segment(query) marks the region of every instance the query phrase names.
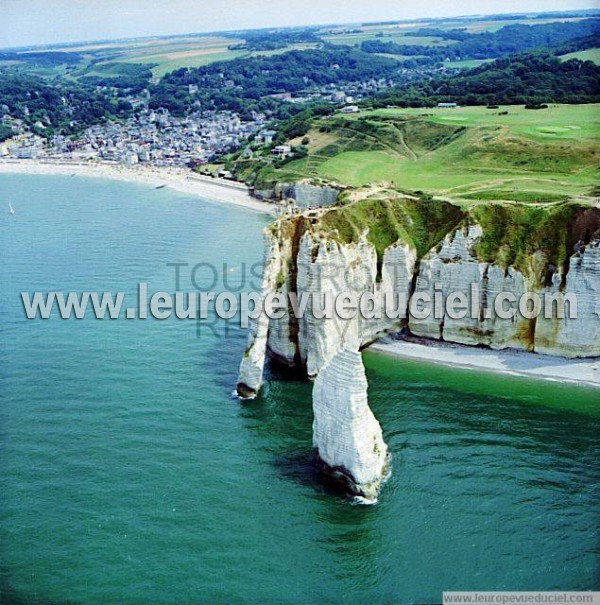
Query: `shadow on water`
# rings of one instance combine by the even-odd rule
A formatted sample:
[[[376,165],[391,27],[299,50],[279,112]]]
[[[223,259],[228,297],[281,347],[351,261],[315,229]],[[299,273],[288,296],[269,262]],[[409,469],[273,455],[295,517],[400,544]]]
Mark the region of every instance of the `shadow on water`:
[[[77,602],[70,600],[61,600],[59,601],[46,598],[42,596],[25,596],[22,592],[15,589],[12,585],[10,579],[10,575],[8,571],[4,569],[0,573],[0,603],[3,605],[78,605]]]
[[[216,386],[225,391],[229,395],[236,386],[238,370],[245,347],[247,332],[234,323],[221,320],[212,324],[208,319],[206,325],[198,321],[197,337],[201,341],[205,334],[212,339],[210,350],[201,353],[196,362],[199,367],[199,371],[210,379]]]
[[[230,322],[219,320],[213,323],[208,319],[206,323],[198,322],[197,336],[201,340],[205,334],[215,340],[209,351],[201,354],[197,362],[203,372],[210,376],[215,385],[226,390],[228,394],[235,388],[240,364],[247,342],[247,331],[240,328],[234,320]],[[265,364],[265,385],[267,389],[270,382],[307,381],[305,369],[289,368],[281,364],[271,363],[267,360]]]
[[[309,487],[317,494],[339,497],[346,499],[346,495],[339,485],[334,482],[327,479],[320,470],[316,463],[314,451],[312,449],[302,452],[282,455],[275,457],[272,463],[279,475],[281,477],[302,486]]]
[[[312,385],[292,370],[275,370],[269,367],[265,374],[265,382],[256,399],[241,404],[240,411],[242,417],[255,422],[247,424],[255,433],[269,443],[275,443],[289,451],[300,452],[306,451],[312,442],[312,405],[311,401]]]
[[[307,380],[305,371],[287,367],[272,363],[267,365],[265,373],[265,384],[256,399],[241,404],[240,415],[248,421],[247,427],[261,442],[264,449],[268,450],[271,456],[271,464],[281,478],[312,489],[317,494],[346,498],[344,493],[335,482],[329,481],[318,467],[312,447],[312,383]]]
[[[254,441],[253,446],[266,453],[268,463],[284,484],[283,491],[293,496],[294,506],[300,506],[304,509],[303,520],[309,526],[319,528],[313,540],[332,563],[328,568],[329,576],[346,585],[352,585],[357,593],[362,593],[365,601],[372,600],[372,591],[376,589],[387,570],[380,560],[384,537],[379,528],[380,507],[361,505],[340,490],[339,486],[323,477],[315,462],[312,446],[312,384],[300,373],[278,368],[273,363],[268,370],[266,383],[257,398],[240,406],[240,415],[244,420],[247,435]],[[336,602],[338,594],[327,592],[323,602]],[[295,484],[300,490],[292,489]]]
[[[272,462],[273,467],[277,470],[279,476],[300,485],[311,488],[316,494],[328,497],[334,497],[345,502],[357,502],[353,496],[349,495],[339,481],[334,480],[328,475],[323,472],[316,459],[314,450],[303,451],[303,452],[287,454],[275,457]]]

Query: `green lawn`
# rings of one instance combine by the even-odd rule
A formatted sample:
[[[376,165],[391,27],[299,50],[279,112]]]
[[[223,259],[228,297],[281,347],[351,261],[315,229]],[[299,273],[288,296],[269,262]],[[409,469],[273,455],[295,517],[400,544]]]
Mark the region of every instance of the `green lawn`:
[[[483,127],[492,126],[503,126],[513,133],[533,137],[539,140],[551,140],[568,139],[579,140],[600,139],[600,104],[584,104],[582,105],[554,105],[542,110],[527,110],[522,106],[505,106],[491,110],[484,107],[469,107],[421,109],[385,109],[373,111],[369,115],[396,116],[409,115],[426,117],[433,122],[458,125]],[[507,111],[507,115],[500,115]]]
[[[503,168],[495,169],[489,165],[463,162],[454,153],[442,154],[432,154],[416,161],[395,157],[380,151],[357,152],[347,151],[323,162],[318,169],[318,176],[348,185],[355,186],[386,182],[402,188],[429,191],[450,196],[487,199],[515,199],[516,195],[533,199],[572,195],[589,190],[597,183],[596,172],[586,171],[571,174]],[[473,195],[481,191],[481,196]]]
[[[473,59],[474,60],[451,61],[444,62],[444,66],[448,67],[464,69],[469,69],[474,68],[486,63],[493,61],[493,59],[485,59],[481,60]]]
[[[561,60],[566,61],[572,59],[579,59],[585,61],[592,61],[600,66],[600,48],[593,48],[582,51],[570,53],[565,55],[561,56]]]
[[[497,110],[474,107],[438,110],[388,109],[359,114],[368,119],[377,116],[399,119],[408,116],[422,116],[424,120],[405,124],[425,125],[421,130],[404,130],[402,141],[393,142],[388,128],[386,137],[378,141],[378,135],[357,138],[347,132],[335,142],[334,132],[328,133],[320,146],[317,132],[308,133],[312,140],[310,157],[288,164],[273,175],[276,180],[316,177],[356,187],[375,183],[389,183],[398,188],[427,191],[454,199],[475,200],[556,201],[569,197],[584,195],[589,197],[598,180],[598,165],[600,157],[600,105],[580,105],[576,106],[555,106],[545,110],[526,110],[521,107],[503,107]],[[440,134],[440,127],[427,127],[427,123],[466,126],[466,130],[449,129],[450,138],[433,147],[426,142]],[[403,129],[405,122],[391,120],[389,128]],[[358,120],[357,116],[348,116],[347,121]],[[498,115],[507,110],[509,115]]]

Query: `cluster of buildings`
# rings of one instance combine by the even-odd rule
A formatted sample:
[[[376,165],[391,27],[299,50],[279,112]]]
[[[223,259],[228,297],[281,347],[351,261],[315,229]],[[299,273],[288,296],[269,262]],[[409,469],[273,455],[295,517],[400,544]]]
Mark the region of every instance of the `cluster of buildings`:
[[[281,99],[296,103],[300,103],[315,100],[329,102],[336,104],[353,104],[371,96],[388,88],[395,84],[394,80],[387,78],[379,78],[349,83],[345,83],[342,87],[340,84],[328,84],[317,87],[312,87],[308,88],[299,95],[293,96],[289,93],[278,95]]]
[[[219,112],[197,112],[182,118],[172,116],[165,108],[157,111],[143,109],[133,117],[122,123],[114,122],[89,127],[76,136],[54,135],[49,141],[27,132],[22,132],[0,147],[0,157],[64,159],[78,161],[99,160],[128,165],[144,163],[156,166],[180,167],[211,162],[221,155],[239,149],[250,135],[261,134],[265,142],[272,141],[275,133],[266,128],[267,119],[264,114],[254,113],[250,121],[242,121],[236,113],[223,111]]]
[[[47,140],[26,130],[23,129],[16,132],[14,137],[4,143],[0,143],[0,159],[7,158],[27,159],[36,158],[46,155],[47,149]]]
[[[192,166],[213,162],[224,154],[246,147],[245,152],[249,157],[253,153],[247,143],[248,138],[253,135],[255,144],[271,146],[276,137],[276,132],[268,128],[268,117],[260,113],[252,113],[251,119],[242,121],[237,113],[226,111],[198,111],[184,117],[172,116],[167,109],[152,110],[148,108],[147,90],[145,96],[128,98],[136,110],[135,115],[124,122],[110,122],[90,127],[78,134],[67,136],[58,134],[47,140],[29,131],[23,121],[7,115],[2,115],[2,123],[12,128],[14,135],[10,140],[0,144],[0,158],[41,158],[78,161],[98,160],[128,165],[144,164],[175,167]],[[344,106],[342,113],[357,113],[359,109],[356,103],[396,84],[390,77],[342,84],[330,84],[308,88],[299,95],[283,94],[276,96],[294,103],[318,100]],[[283,158],[291,154],[290,146],[280,145],[272,149],[271,156]],[[191,94],[197,92],[197,85],[189,85]],[[413,76],[419,70],[410,70]],[[2,105],[0,111],[9,109]]]

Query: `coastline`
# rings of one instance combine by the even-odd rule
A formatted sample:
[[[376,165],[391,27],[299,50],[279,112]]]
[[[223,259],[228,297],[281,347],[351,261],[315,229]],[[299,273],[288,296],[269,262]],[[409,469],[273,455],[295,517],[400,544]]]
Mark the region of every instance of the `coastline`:
[[[487,349],[458,344],[432,341],[399,340],[385,337],[368,346],[366,350],[417,361],[422,361],[428,364],[439,364],[457,368],[511,375],[590,387],[600,388],[600,359],[596,358],[571,359],[547,356],[523,351]]]
[[[511,350],[493,350],[437,341],[394,339],[388,336],[369,345],[368,350],[397,357],[458,368],[506,374],[600,388],[600,359],[569,359]],[[142,166],[130,167],[105,163],[86,163],[27,160],[0,160],[0,174],[21,174],[77,176],[118,180],[156,187],[165,185],[177,191],[193,195],[210,202],[223,203],[248,209],[272,216],[277,214],[276,204],[260,201],[250,196],[244,185],[233,182],[196,175],[183,169]]]
[[[237,183],[196,175],[183,169],[142,166],[130,167],[115,164],[44,161],[26,159],[22,160],[0,160],[0,174],[20,174],[77,176],[118,180],[149,185],[156,188],[164,185],[176,191],[191,194],[209,201],[237,206],[274,216],[277,208],[274,204],[257,200],[251,196],[245,186]]]

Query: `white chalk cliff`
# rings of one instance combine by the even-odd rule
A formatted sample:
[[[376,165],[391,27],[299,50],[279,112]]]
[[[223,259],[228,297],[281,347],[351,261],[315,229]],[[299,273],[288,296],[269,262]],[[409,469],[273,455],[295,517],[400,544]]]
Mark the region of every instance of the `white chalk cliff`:
[[[251,320],[249,326],[248,345],[240,365],[236,391],[241,398],[251,398],[258,392],[262,385],[268,333],[269,329],[269,317],[263,313],[256,319]],[[281,257],[279,253],[279,242],[270,231],[265,230],[265,251],[261,290],[260,295],[263,302],[266,296],[276,288],[277,277],[281,269]]]
[[[529,337],[531,331],[530,321],[517,314],[513,319],[500,319],[496,315],[491,304],[499,292],[510,292],[518,299],[525,291],[537,289],[520,271],[510,267],[506,268],[501,266],[479,261],[473,254],[473,248],[483,233],[479,224],[472,224],[446,236],[440,249],[433,249],[421,260],[413,296],[426,294],[432,301],[437,291],[444,302],[449,293],[463,293],[468,301],[470,308],[473,303],[475,312],[469,308],[465,317],[453,318],[442,307],[442,313],[421,319],[411,313],[409,321],[409,328],[412,334],[422,337],[469,345],[484,345],[495,349],[512,348],[533,351],[533,341]],[[473,283],[478,286],[479,300],[472,296],[471,287]]]
[[[479,294],[474,314],[468,313],[464,318],[454,319],[444,312],[441,317],[421,319],[410,316],[409,327],[411,333],[418,336],[469,345],[484,345],[494,349],[510,348],[566,357],[592,357],[600,355],[600,240],[593,241],[581,251],[571,256],[565,282],[560,271],[554,273],[551,287],[546,288],[540,285],[540,274],[545,272],[548,260],[540,250],[530,256],[527,275],[514,268],[478,261],[471,251],[482,234],[480,225],[472,225],[446,237],[440,250],[433,249],[421,260],[414,293],[427,293],[432,299],[437,288],[445,297],[451,292],[463,292],[471,303],[471,284],[478,284]],[[566,304],[567,316],[546,318],[543,312],[533,319],[524,318],[518,310],[512,319],[501,319],[496,315],[492,302],[500,292],[513,294],[517,301],[526,291],[540,295],[553,294],[562,302],[570,297],[576,301],[577,317],[569,318]]]
[[[323,470],[333,478],[341,483],[348,492],[371,500],[375,499],[387,472],[389,461],[388,449],[383,439],[381,427],[367,404],[367,381],[360,353],[356,350],[343,348],[333,356],[316,378],[313,390],[313,445]]]
[[[238,393],[248,396],[260,388],[265,357],[267,353],[279,362],[304,367],[309,377],[313,379],[340,349],[355,344],[365,346],[385,333],[406,327],[416,336],[469,345],[487,346],[497,349],[510,348],[566,357],[591,357],[600,355],[600,240],[594,239],[568,258],[566,276],[560,268],[553,274],[551,286],[546,287],[540,277],[549,265],[545,253],[539,250],[528,257],[526,270],[479,260],[474,250],[482,235],[482,226],[473,222],[447,234],[439,246],[433,248],[419,260],[413,243],[400,240],[385,248],[379,272],[375,248],[368,240],[368,230],[352,243],[343,243],[314,226],[303,224],[302,229],[283,218],[266,235],[267,247],[262,289],[263,295],[275,289],[285,294],[310,295],[320,300],[325,293],[353,292],[359,296],[364,292],[401,294],[407,303],[400,313],[409,321],[398,317],[365,318],[360,315],[346,320],[334,313],[332,318],[318,318],[308,311],[298,320],[290,307],[281,319],[260,318],[251,324],[247,351],[241,363]],[[526,291],[542,294],[551,293],[562,299],[574,294],[577,300],[577,318],[527,319],[517,312],[512,319],[501,319],[496,315],[492,302],[501,291],[511,293],[518,299]],[[453,318],[443,308],[440,316],[421,319],[408,312],[419,295],[426,294],[432,299],[437,292],[444,301],[450,292],[463,292],[469,301],[469,310],[463,318]],[[479,298],[471,301],[471,284],[478,284]]]
[[[397,315],[366,319],[359,314],[346,320],[334,312],[331,318],[316,317],[310,310],[297,318],[290,303],[282,318],[270,319],[264,314],[250,324],[248,346],[241,363],[237,387],[239,397],[252,398],[262,386],[265,358],[268,354],[276,362],[305,369],[309,378],[315,378],[313,394],[313,444],[323,470],[343,484],[349,492],[374,500],[385,475],[389,458],[380,427],[368,405],[366,377],[359,350],[388,331],[409,330],[413,335],[469,345],[487,346],[496,349],[511,348],[567,357],[600,357],[600,213],[598,209],[576,208],[561,216],[561,222],[542,224],[529,244],[529,233],[521,232],[518,262],[505,262],[513,242],[504,238],[493,218],[480,224],[467,214],[443,223],[447,227],[423,236],[423,230],[409,213],[397,232],[399,239],[378,252],[369,239],[368,227],[341,238],[338,228],[330,229],[311,213],[280,219],[266,230],[266,248],[261,297],[275,291],[320,299],[326,294],[354,293],[358,298],[365,292],[393,295],[404,305]],[[523,293],[552,294],[561,299],[576,298],[577,318],[527,318],[518,313],[510,319],[499,318],[492,303],[500,292],[512,293],[517,301]],[[414,315],[414,304],[423,293],[433,300],[439,293],[443,302],[451,292],[465,294],[469,308],[464,317],[452,317],[443,303],[440,315],[421,318]],[[479,247],[489,229],[485,260],[480,257]],[[478,286],[479,297],[471,300],[473,283]],[[545,250],[536,249],[551,239]],[[418,258],[417,245],[423,255]]]
[[[342,292],[352,292],[359,296],[364,292],[400,294],[408,301],[416,257],[415,248],[403,242],[398,242],[385,251],[381,272],[382,279],[378,280],[377,257],[374,247],[367,241],[366,233],[355,243],[343,245],[328,237],[308,231],[301,237],[295,259],[286,265],[295,267],[294,285],[287,279],[280,289],[287,293],[290,285],[298,297],[311,295],[310,310],[313,298],[320,301],[329,293],[335,296]],[[297,361],[305,366],[309,377],[314,378],[320,370],[340,348],[358,341],[363,346],[373,341],[388,330],[401,327],[403,321],[390,319],[386,317],[367,319],[361,316],[345,319],[334,313],[331,318],[318,318],[308,311],[298,321],[289,313],[280,319],[272,320],[267,343],[268,350],[291,366]],[[289,333],[295,334],[296,350],[289,350]]]
[[[582,250],[569,259],[569,269],[566,276],[565,285],[561,290],[562,275],[559,271],[553,275],[553,285],[545,290],[563,300],[570,295],[577,305],[577,318],[547,318],[540,314],[535,325],[535,350],[541,353],[573,357],[600,356],[600,239],[595,239]]]

